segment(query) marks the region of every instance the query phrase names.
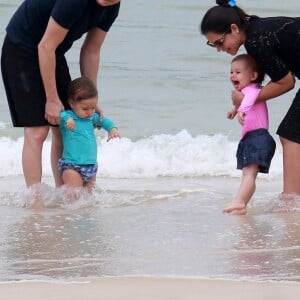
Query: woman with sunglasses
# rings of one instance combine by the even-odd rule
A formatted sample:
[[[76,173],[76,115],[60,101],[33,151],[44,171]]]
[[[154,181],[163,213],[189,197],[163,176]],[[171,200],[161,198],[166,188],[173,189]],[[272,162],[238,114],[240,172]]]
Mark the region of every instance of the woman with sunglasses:
[[[257,99],[258,102],[270,100],[283,94],[294,88],[295,82],[295,77],[300,78],[300,18],[282,17],[274,17],[262,18],[253,15],[249,15],[236,5],[236,1],[232,0],[216,0],[217,5],[211,8],[207,11],[202,20],[200,27],[200,31],[207,39],[207,45],[214,47],[218,51],[226,52],[231,55],[235,55],[241,46],[244,46],[248,54],[252,56],[271,79],[267,85],[263,87]],[[298,91],[287,113],[279,126],[277,131],[283,148],[283,177],[284,181],[283,190],[284,195],[288,195],[295,194],[300,195],[300,91]],[[237,91],[232,92],[232,99],[235,106],[239,106],[243,95]]]

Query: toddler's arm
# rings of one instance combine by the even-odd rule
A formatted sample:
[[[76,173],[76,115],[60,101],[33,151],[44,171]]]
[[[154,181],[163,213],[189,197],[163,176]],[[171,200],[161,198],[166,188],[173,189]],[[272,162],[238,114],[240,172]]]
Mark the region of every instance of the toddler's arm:
[[[233,105],[237,108],[239,107],[243,99],[244,95],[241,91],[233,90],[231,94],[232,101]]]
[[[113,138],[117,138],[117,137],[121,138],[121,136],[116,126],[113,121],[106,117],[103,117],[101,120],[98,113],[95,114],[96,118],[95,123],[96,128],[100,128],[103,127],[108,133],[108,137],[107,141],[111,140]]]
[[[227,113],[227,118],[231,120],[234,119],[237,113],[237,108],[235,107],[233,108],[229,111]]]
[[[115,127],[111,129],[108,133],[108,137],[107,141],[111,140],[110,139],[116,138],[118,138],[116,137],[121,138],[121,136],[117,128]]]

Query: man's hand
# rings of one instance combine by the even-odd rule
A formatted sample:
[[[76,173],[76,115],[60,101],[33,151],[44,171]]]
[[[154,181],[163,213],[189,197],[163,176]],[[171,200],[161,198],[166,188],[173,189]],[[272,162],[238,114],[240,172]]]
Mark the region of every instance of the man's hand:
[[[45,112],[45,117],[48,122],[53,125],[56,125],[60,123],[60,112],[64,110],[64,107],[62,103],[59,99],[57,99],[53,101],[52,100],[48,100],[46,101]]]
[[[99,115],[100,116],[100,120],[103,120],[104,116],[104,113],[102,109],[99,105],[97,105],[96,110],[96,111]]]

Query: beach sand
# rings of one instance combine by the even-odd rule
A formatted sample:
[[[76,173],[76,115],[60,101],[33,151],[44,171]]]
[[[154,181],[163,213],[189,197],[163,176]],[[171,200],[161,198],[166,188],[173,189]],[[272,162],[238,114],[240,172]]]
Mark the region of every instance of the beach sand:
[[[190,300],[198,299],[209,300],[219,299],[226,300],[265,300],[269,299],[276,300],[295,300],[300,298],[300,284],[296,283],[280,282],[262,282],[246,281],[214,280],[179,278],[132,277],[108,277],[68,283],[61,283],[34,281],[3,283],[0,286],[0,298],[14,300],[35,300],[39,299],[48,300],[80,300],[84,299],[89,300],[96,300],[103,299],[108,300],[119,299],[142,300],[164,300],[171,299],[175,300],[179,299]]]

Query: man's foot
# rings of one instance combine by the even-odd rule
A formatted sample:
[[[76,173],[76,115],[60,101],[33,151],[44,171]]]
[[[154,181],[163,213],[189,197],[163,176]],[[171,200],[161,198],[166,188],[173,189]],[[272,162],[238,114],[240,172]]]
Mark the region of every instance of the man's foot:
[[[41,188],[42,190],[41,184],[36,184],[28,188],[29,192],[30,200],[30,207],[37,210],[41,210],[45,208],[43,202],[42,197],[42,193]]]

